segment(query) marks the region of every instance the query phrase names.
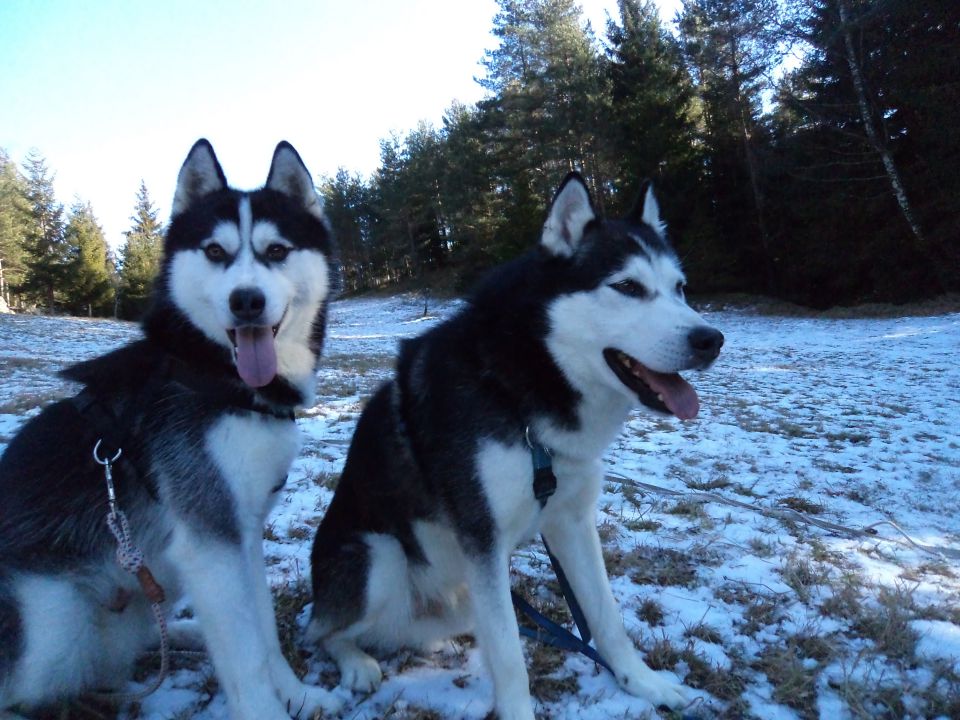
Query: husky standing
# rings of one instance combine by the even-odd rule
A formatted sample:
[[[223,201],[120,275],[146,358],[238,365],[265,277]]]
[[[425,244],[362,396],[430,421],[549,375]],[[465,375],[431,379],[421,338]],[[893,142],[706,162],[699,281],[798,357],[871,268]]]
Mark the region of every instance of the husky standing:
[[[293,410],[312,399],[333,272],[330,231],[310,176],[292,145],[278,144],[264,189],[245,193],[229,187],[209,142],[196,142],[180,171],[153,304],[142,324],[145,338],[63,372],[84,387],[76,397],[51,404],[12,440],[0,462],[0,709],[40,705],[90,689],[122,687],[139,653],[158,642],[157,625],[137,580],[115,561],[116,544],[104,521],[109,507],[104,472],[92,456],[99,439],[98,457],[116,459],[112,469],[117,505],[127,516],[132,540],[169,599],[186,590],[234,720],[289,720],[291,714],[309,717],[318,709],[334,711],[341,703],[327,691],[300,683],[281,654],[270,590],[266,580],[262,544],[263,524],[300,446]]]
[[[685,303],[683,274],[665,236],[656,201],[649,188],[625,221],[604,221],[595,216],[583,179],[572,173],[557,191],[537,249],[495,271],[458,315],[401,346],[395,379],[378,389],[358,422],[341,479],[311,551],[315,600],[309,632],[337,660],[345,687],[366,691],[376,688],[382,678],[378,663],[360,647],[420,646],[473,629],[493,679],[496,710],[502,720],[533,719],[528,680],[510,594],[509,559],[516,546],[540,530],[566,573],[600,651],[622,688],[657,705],[677,707],[687,703],[688,690],[655,674],[644,663],[626,633],[605,572],[595,518],[603,471],[600,455],[619,432],[636,401],[657,412],[692,420],[700,410],[697,393],[677,372],[708,367],[717,356],[724,338]],[[530,442],[541,443],[551,454],[557,489],[544,505],[535,497]]]

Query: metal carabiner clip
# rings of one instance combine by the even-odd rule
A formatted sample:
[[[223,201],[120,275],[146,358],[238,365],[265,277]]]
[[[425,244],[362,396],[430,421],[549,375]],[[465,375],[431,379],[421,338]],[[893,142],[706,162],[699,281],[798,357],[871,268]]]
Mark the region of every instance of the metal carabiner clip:
[[[93,460],[104,467],[104,473],[107,487],[108,499],[112,514],[116,514],[116,498],[112,475],[112,464],[122,455],[122,448],[118,448],[116,454],[111,458],[101,458],[99,452],[100,447],[102,443],[102,439],[98,439],[93,449]]]

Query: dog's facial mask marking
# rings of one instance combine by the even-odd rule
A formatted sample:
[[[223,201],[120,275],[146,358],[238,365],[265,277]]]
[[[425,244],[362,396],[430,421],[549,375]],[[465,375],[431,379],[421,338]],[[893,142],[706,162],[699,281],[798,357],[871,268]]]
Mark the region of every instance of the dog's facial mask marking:
[[[576,263],[584,252],[583,241],[609,247],[620,268],[597,278],[601,285],[558,298],[551,308],[553,347],[556,359],[587,388],[599,374],[606,386],[628,394],[650,409],[685,419],[694,419],[699,411],[699,397],[694,389],[677,371],[705,368],[716,358],[723,341],[722,334],[708,326],[686,303],[683,294],[684,278],[676,258],[666,239],[664,224],[651,186],[647,183],[634,206],[622,222],[596,221],[584,183],[575,175],[567,179],[558,192],[544,228],[542,244],[554,254]],[[591,227],[588,241],[583,240],[584,227]]]
[[[299,253],[300,248],[282,235],[278,226],[268,220],[256,220],[251,206],[261,194],[280,193],[293,202],[298,210],[320,220],[325,230],[329,230],[320,199],[313,185],[309,172],[292,146],[281,141],[274,152],[264,191],[226,195],[224,202],[231,207],[229,214],[214,226],[208,238],[192,251],[181,251],[173,261],[177,265],[172,288],[174,297],[187,316],[212,340],[232,349],[239,377],[251,387],[260,388],[270,384],[286,364],[278,356],[277,335],[281,333],[292,304],[304,285],[300,265],[313,267],[316,263]],[[174,215],[186,214],[201,198],[228,188],[223,173],[209,142],[199,141],[190,152],[180,172],[174,202]],[[326,294],[326,272],[321,283]]]

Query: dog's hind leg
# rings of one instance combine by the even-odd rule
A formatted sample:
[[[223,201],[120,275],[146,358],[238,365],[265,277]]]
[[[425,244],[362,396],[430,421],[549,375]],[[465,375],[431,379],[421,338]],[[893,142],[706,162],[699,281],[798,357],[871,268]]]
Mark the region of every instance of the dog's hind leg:
[[[316,639],[322,638],[323,646],[336,662],[341,674],[341,686],[359,692],[373,692],[382,682],[382,672],[376,659],[360,649],[361,642],[382,647],[396,647],[402,644],[402,632],[409,628],[413,619],[408,560],[399,542],[391,536],[372,533],[325,547],[322,556],[315,547],[313,562],[315,597],[315,614],[308,632]],[[324,587],[324,580],[337,578],[344,587]],[[337,605],[351,602],[356,611],[347,613]]]
[[[578,498],[561,497],[551,498],[544,513],[542,530],[547,543],[563,569],[595,639],[598,651],[612,667],[617,681],[623,689],[654,704],[675,708],[683,706],[692,698],[687,696],[687,689],[660,676],[644,663],[625,630],[619,608],[612,593],[604,564],[596,522],[595,506],[600,484],[601,470],[595,467],[564,468],[559,461],[554,464],[560,478],[563,471],[580,473],[583,492]]]
[[[379,686],[382,680],[382,673],[378,661],[359,647],[355,639],[348,633],[336,633],[326,638],[323,642],[323,646],[335,661],[341,673],[340,685],[356,692],[367,693],[375,691]]]

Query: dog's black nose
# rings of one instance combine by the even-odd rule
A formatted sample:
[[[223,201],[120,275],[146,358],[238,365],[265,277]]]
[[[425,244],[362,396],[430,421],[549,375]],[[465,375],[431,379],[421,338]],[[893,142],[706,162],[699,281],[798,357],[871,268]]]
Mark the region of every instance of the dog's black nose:
[[[700,326],[690,331],[688,335],[688,341],[692,350],[693,354],[697,360],[706,363],[712,362],[717,357],[724,342],[724,337],[721,332],[708,326]]]
[[[249,288],[234,288],[229,297],[229,307],[235,318],[240,322],[251,323],[257,320],[263,313],[266,303],[265,294],[258,288]]]

